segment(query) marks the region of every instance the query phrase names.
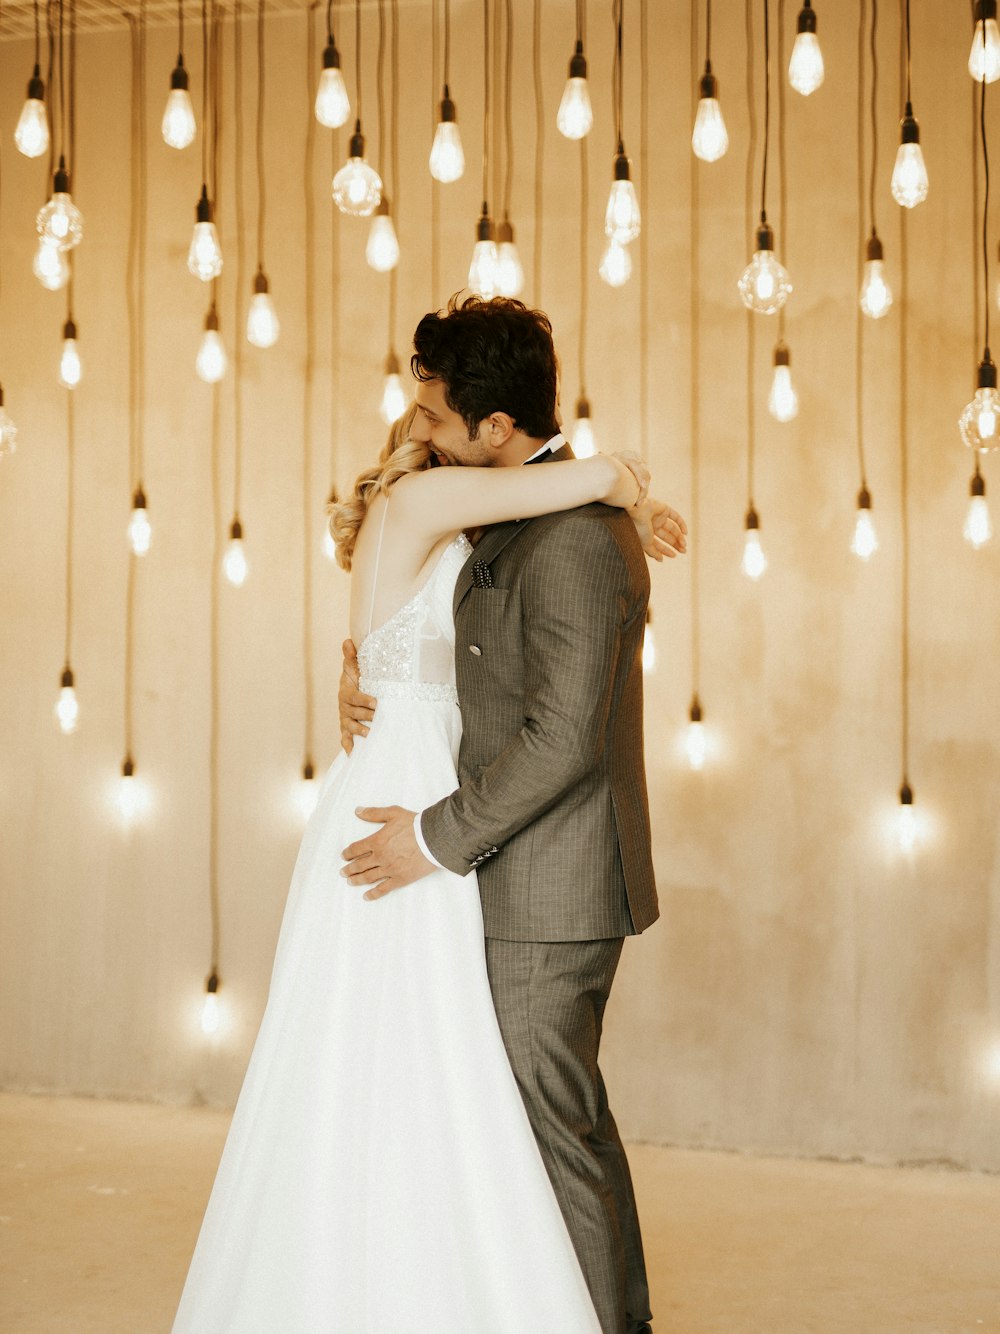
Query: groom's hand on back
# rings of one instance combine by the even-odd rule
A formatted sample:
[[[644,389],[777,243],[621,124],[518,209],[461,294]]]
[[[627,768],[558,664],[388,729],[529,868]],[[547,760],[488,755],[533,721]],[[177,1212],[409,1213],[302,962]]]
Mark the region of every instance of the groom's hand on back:
[[[415,813],[393,805],[388,808],[357,808],[356,815],[363,820],[383,826],[344,849],[342,855],[346,864],[340,874],[354,885],[373,885],[362,897],[373,900],[423,877],[436,868],[420,851],[413,829]]]
[[[351,754],[354,736],[366,736],[375,711],[376,699],[359,691],[359,673],[357,652],[352,640],[348,639],[343,642],[343,668],[338,691],[338,704],[342,747],[347,754]]]

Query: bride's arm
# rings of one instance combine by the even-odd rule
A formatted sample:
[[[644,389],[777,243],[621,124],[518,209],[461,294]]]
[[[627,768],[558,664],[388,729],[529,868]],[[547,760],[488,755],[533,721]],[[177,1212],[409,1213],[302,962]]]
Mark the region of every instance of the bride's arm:
[[[418,530],[426,536],[429,546],[445,534],[465,528],[482,527],[506,520],[533,518],[543,514],[573,509],[596,501],[629,510],[645,495],[630,467],[613,456],[599,455],[589,459],[542,463],[531,467],[516,466],[487,468],[454,466],[413,473],[402,478],[393,486],[393,507],[398,519],[401,510],[411,531]]]

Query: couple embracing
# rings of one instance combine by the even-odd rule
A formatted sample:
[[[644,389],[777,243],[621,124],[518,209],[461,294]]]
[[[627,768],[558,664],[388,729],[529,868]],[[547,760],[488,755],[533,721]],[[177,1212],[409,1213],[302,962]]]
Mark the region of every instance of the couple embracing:
[[[176,1316],[174,1334],[640,1334],[651,1318],[639,1226],[627,1162],[597,1064],[603,1014],[624,942],[657,918],[643,762],[641,648],[650,583],[645,563],[685,549],[685,523],[670,507],[647,497],[648,471],[631,455],[575,460],[557,429],[557,364],[547,318],[515,301],[470,299],[420,320],[414,339],[415,406],[395,426],[379,459],[331,516],[340,563],[351,570],[350,634],[339,702],[344,749],[327,774],[298,855],[278,943],[269,997]]]

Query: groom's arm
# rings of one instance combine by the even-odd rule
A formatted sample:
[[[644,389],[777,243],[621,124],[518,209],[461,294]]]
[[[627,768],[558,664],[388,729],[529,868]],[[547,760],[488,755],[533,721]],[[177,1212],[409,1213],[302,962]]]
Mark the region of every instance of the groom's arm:
[[[422,812],[420,827],[426,850],[441,864],[463,876],[548,809],[597,764],[605,741],[616,665],[626,621],[645,607],[615,537],[605,522],[574,514],[548,527],[538,541],[523,575],[522,596],[524,673],[524,725],[495,761],[449,796]]]

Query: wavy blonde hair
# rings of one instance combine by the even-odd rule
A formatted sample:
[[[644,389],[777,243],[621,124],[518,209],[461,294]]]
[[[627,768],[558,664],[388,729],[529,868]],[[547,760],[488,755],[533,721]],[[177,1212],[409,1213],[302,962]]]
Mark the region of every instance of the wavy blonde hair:
[[[391,486],[402,476],[427,468],[430,458],[429,445],[410,441],[409,434],[417,409],[414,403],[392,426],[376,465],[362,472],[355,481],[352,494],[343,502],[328,504],[326,511],[329,517],[329,529],[334,542],[337,563],[346,571],[351,571],[353,553],[359,530],[371,504],[378,494],[387,494]]]

